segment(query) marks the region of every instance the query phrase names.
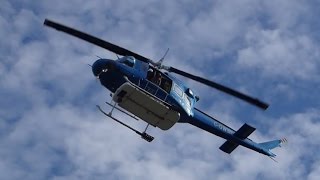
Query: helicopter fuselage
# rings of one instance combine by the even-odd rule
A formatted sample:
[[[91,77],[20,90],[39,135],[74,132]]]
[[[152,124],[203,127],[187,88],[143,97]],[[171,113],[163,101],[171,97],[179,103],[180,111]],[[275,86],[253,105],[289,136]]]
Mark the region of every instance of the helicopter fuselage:
[[[178,74],[211,87],[247,102],[264,110],[268,108],[268,104],[256,98],[252,97],[216,82],[189,73],[169,66],[162,65],[163,57],[157,63],[152,60],[126,49],[96,37],[67,26],[45,19],[44,25],[50,27],[86,41],[103,48],[123,57],[116,60],[102,59],[97,60],[92,66],[93,75],[100,79],[101,84],[113,93],[113,100],[121,107],[135,115],[137,115],[150,124],[154,121],[148,121],[148,117],[153,117],[164,120],[168,122],[161,125],[154,123],[153,125],[165,130],[169,129],[177,122],[186,122],[199,128],[228,140],[219,148],[223,151],[229,154],[240,145],[271,157],[275,156],[270,150],[281,145],[284,140],[275,140],[262,143],[258,143],[246,138],[256,129],[246,124],[236,131],[214,118],[194,107],[195,103],[199,98],[194,95],[193,91],[168,73],[163,73],[160,70]],[[117,120],[111,115],[115,105],[109,114],[105,113],[98,105],[99,110],[107,116],[134,131],[147,141],[151,142],[154,138],[145,132],[141,133]],[[158,111],[164,112],[160,116]],[[154,116],[147,116],[152,113]]]
[[[276,156],[269,151],[270,150],[264,148],[257,143],[248,138],[247,138],[255,129],[250,126],[245,124],[237,131],[231,128],[214,118],[194,107],[195,103],[199,98],[195,96],[192,90],[182,85],[182,83],[169,74],[160,71],[146,63],[140,61],[129,56],[125,56],[117,60],[99,59],[92,66],[93,74],[100,80],[101,84],[113,93],[115,93],[121,86],[129,81],[139,87],[162,101],[180,114],[180,119],[176,122],[184,123],[188,123],[227,140],[220,148],[223,152],[230,153],[239,145],[241,145],[271,157]],[[142,119],[148,123],[153,121],[146,119]],[[167,83],[167,88],[163,85]],[[157,79],[161,76],[161,80]]]

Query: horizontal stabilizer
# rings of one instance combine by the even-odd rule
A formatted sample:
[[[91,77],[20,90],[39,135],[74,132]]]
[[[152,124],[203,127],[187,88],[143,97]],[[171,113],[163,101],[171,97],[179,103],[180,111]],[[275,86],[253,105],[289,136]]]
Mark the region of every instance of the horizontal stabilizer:
[[[245,123],[239,130],[234,133],[234,137],[235,136],[243,140],[244,139],[248,137],[251,133],[255,131],[255,128]]]
[[[233,150],[239,146],[240,145],[231,141],[226,141],[224,144],[219,147],[219,149],[225,152],[226,153],[230,154]]]
[[[242,140],[246,139],[251,133],[255,131],[255,128],[247,124],[244,124],[240,129],[233,134],[236,137]],[[227,140],[224,144],[219,147],[219,149],[229,154],[240,145],[236,143],[229,140]]]

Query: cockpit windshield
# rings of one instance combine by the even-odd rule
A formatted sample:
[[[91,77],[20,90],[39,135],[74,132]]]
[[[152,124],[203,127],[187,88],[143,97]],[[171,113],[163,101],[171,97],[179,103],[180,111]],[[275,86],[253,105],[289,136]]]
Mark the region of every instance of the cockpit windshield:
[[[126,56],[122,58],[118,61],[121,63],[126,65],[130,67],[133,67],[135,63],[135,58],[132,56]]]

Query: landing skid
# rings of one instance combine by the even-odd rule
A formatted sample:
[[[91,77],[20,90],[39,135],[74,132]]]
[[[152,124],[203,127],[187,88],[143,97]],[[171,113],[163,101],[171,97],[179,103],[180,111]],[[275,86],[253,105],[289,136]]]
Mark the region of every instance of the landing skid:
[[[125,114],[129,116],[138,121],[140,120],[135,116],[134,116],[131,114],[130,114],[127,112],[117,107],[116,107],[110,103],[109,102],[105,102],[106,104],[114,108],[115,109],[116,109]]]
[[[101,112],[106,116],[112,119],[122,125],[133,131],[137,134],[140,135],[141,138],[149,142],[151,142],[154,138],[154,137],[146,133],[147,127],[148,129],[149,123],[143,132],[141,132],[135,129],[119,120],[112,116],[112,112],[115,107],[115,105],[114,105],[112,110],[108,113],[104,112],[99,105],[96,105],[100,112]],[[132,116],[128,114],[125,111],[125,115],[126,114],[132,117]],[[112,104],[106,103],[110,105]],[[116,109],[118,109],[117,107]],[[123,112],[122,110],[121,112]]]

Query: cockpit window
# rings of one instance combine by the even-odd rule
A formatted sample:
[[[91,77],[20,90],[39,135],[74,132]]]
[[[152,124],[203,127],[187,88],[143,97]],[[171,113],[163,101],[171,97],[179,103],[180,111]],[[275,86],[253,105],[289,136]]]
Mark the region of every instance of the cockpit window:
[[[119,61],[122,63],[130,67],[133,67],[135,63],[135,58],[132,56],[127,56],[123,58]]]

